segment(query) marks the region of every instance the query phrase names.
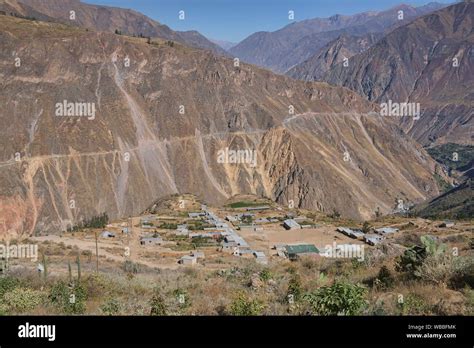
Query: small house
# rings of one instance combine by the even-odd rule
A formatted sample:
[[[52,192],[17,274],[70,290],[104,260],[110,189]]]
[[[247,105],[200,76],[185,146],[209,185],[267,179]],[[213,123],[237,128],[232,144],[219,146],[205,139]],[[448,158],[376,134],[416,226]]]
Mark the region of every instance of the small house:
[[[140,244],[143,245],[160,245],[164,242],[163,241],[161,237],[144,237],[140,239]]]
[[[257,211],[266,210],[270,209],[270,206],[266,205],[263,206],[249,207],[246,208],[246,211]]]
[[[101,237],[104,238],[114,238],[115,236],[115,234],[111,232],[107,231],[103,231],[101,234]]]
[[[200,251],[192,251],[191,254],[191,256],[195,257],[197,259],[204,259],[205,257],[205,256],[204,252]]]
[[[264,264],[268,264],[268,261],[266,255],[261,251],[254,251],[253,254],[255,256],[257,263]]]
[[[226,215],[226,220],[233,223],[236,222],[240,221],[239,220],[238,216],[236,216],[228,215],[227,217]]]
[[[301,226],[293,219],[286,219],[285,221],[284,219],[283,225],[285,229],[290,230],[297,229],[301,229]]]
[[[239,248],[238,251],[238,255],[235,256],[238,256],[246,258],[253,258],[253,251],[249,249],[245,249]]]
[[[399,231],[400,230],[396,228],[386,227],[382,227],[384,228],[379,228],[374,230],[379,234],[383,235],[387,235],[395,233]]]
[[[384,238],[383,236],[375,234],[365,234],[363,238],[366,243],[372,246],[374,246],[380,243],[381,243]]]
[[[207,215],[206,214],[205,212],[191,212],[193,213],[188,213],[189,218],[194,219],[198,219]]]
[[[454,221],[450,221],[449,220],[445,221],[438,226],[444,228],[449,228],[454,226],[455,225]]]
[[[350,228],[342,227],[338,227],[336,230],[349,237],[355,239],[364,237],[364,233],[360,230],[355,230]]]
[[[180,258],[179,263],[184,265],[188,265],[192,266],[197,264],[197,258],[193,256],[189,255],[185,255]]]

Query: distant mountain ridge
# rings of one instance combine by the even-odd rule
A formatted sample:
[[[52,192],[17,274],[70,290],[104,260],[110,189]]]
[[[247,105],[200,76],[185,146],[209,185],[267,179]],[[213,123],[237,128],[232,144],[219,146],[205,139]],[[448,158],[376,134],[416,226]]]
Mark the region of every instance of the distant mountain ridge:
[[[40,20],[46,20],[55,21],[70,25],[74,25],[98,31],[119,32],[123,34],[150,37],[157,37],[163,39],[171,40],[194,47],[209,50],[217,54],[228,56],[227,52],[219,46],[215,44],[196,31],[187,31],[181,32],[172,30],[167,26],[160,23],[134,10],[83,3],[79,0],[0,0],[0,10],[7,12],[13,11],[21,15],[29,17],[34,17]],[[75,11],[75,20],[70,20],[70,11]]]
[[[274,32],[258,32],[251,35],[229,50],[231,54],[247,62],[268,68],[276,72],[283,73],[313,56],[318,50],[331,41],[336,39],[343,34],[356,35],[360,36],[370,33],[382,32],[387,28],[408,23],[412,20],[420,16],[446,6],[438,3],[430,3],[424,6],[416,7],[405,5],[400,5],[385,11],[377,12],[365,12],[349,16],[337,15],[327,18],[315,18],[292,23]],[[399,11],[403,11],[403,20],[399,20]]]
[[[420,103],[421,117],[417,120],[412,117],[402,117],[398,120],[404,130],[423,145],[440,144],[449,142],[472,145],[474,129],[474,2],[461,2],[419,18],[407,25],[394,30],[368,50],[351,58],[347,68],[339,63],[325,74],[323,79],[331,84],[347,87],[375,102],[382,103],[390,100],[394,102],[413,102]]]

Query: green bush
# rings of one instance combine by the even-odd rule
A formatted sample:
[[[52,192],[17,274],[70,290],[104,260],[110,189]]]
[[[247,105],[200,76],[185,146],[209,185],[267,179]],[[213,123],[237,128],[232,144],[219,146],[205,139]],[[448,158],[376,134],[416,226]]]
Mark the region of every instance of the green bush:
[[[173,291],[173,295],[176,299],[180,308],[182,309],[187,308],[191,305],[191,300],[186,290],[182,289],[176,289]]]
[[[376,278],[377,283],[381,285],[383,287],[388,288],[392,287],[395,281],[394,277],[388,268],[384,265],[380,269]]]
[[[3,298],[6,305],[10,310],[16,312],[21,313],[26,312],[30,312],[40,305],[43,300],[43,293],[39,291],[26,288],[16,287],[10,291],[5,294]]]
[[[238,294],[238,295],[230,305],[230,314],[237,316],[253,316],[260,315],[265,307],[262,302],[258,300],[254,300],[248,297],[242,292]]]
[[[121,308],[120,304],[116,299],[112,298],[108,299],[100,306],[101,311],[106,315],[116,315],[119,313],[120,313]]]
[[[122,269],[127,273],[136,274],[140,272],[140,265],[129,260],[125,260]]]
[[[272,274],[271,273],[268,269],[263,269],[259,274],[260,279],[265,282],[266,282],[272,278]]]
[[[0,297],[1,299],[4,295],[4,294],[12,290],[16,287],[20,285],[20,281],[18,279],[11,276],[2,276],[4,277],[0,277]]]
[[[295,302],[299,301],[301,298],[302,292],[303,292],[301,283],[301,279],[298,273],[293,273],[288,285],[287,296],[288,300],[291,297]]]
[[[72,286],[68,286],[64,281],[60,281],[53,285],[50,291],[49,298],[52,304],[67,314],[83,314],[86,309],[85,302],[87,298],[87,292],[81,283],[76,284]]]
[[[320,315],[356,315],[361,313],[367,305],[365,298],[366,290],[363,286],[346,282],[336,281],[333,285],[322,287],[311,293],[305,295],[305,298],[309,303],[314,313]]]
[[[424,299],[418,295],[414,294],[410,294],[406,296],[403,302],[399,302],[398,305],[401,315],[423,315],[430,314],[429,307],[426,303]]]
[[[418,277],[419,275],[418,269],[422,266],[426,258],[429,256],[436,258],[440,258],[446,251],[446,245],[442,243],[438,243],[433,237],[429,236],[423,236],[420,238],[422,245],[420,246],[416,245],[406,250],[403,255],[401,255],[396,265],[396,270],[400,272],[405,272],[414,277]]]
[[[160,293],[158,289],[155,289],[152,297],[150,301],[151,310],[150,311],[150,315],[155,316],[162,316],[166,315],[166,313],[167,309],[163,298]]]

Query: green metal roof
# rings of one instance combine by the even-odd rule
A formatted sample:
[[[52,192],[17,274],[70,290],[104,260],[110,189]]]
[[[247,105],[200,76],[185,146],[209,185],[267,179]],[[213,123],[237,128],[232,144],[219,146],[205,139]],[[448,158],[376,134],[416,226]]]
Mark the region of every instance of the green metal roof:
[[[288,254],[292,254],[311,253],[319,253],[319,251],[314,245],[308,244],[302,244],[300,245],[289,245],[285,246],[285,248]]]

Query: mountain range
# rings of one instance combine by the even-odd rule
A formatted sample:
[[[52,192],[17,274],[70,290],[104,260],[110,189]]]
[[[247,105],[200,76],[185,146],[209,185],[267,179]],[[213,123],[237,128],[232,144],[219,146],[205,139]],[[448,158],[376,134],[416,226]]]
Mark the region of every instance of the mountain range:
[[[373,217],[376,211],[388,214],[400,199],[406,203],[426,200],[439,194],[435,176],[437,165],[421,146],[404,134],[392,119],[380,116],[376,105],[346,88],[331,86],[326,83],[298,81],[248,64],[235,65],[234,60],[164,38],[148,39],[110,33],[117,24],[107,26],[110,30],[92,30],[88,25],[78,26],[0,15],[0,101],[4,106],[0,111],[0,219],[6,234],[30,234],[46,231],[55,231],[105,212],[112,219],[142,212],[158,198],[178,193],[192,193],[211,203],[220,203],[239,193],[252,193],[281,203],[361,219]],[[247,151],[257,158],[254,163],[237,163],[231,160],[219,161],[221,151]]]
[[[420,103],[421,119],[410,117],[399,117],[399,124],[409,135],[425,146],[447,143],[471,144],[473,140],[474,116],[474,2],[461,2],[419,18],[408,24],[392,31],[367,50],[350,58],[346,67],[341,62],[326,72],[322,79],[334,85],[345,86],[364,96],[369,100],[378,103],[384,103],[391,101],[397,103],[409,102]]]
[[[276,72],[283,73],[312,57],[324,46],[344,34],[360,36],[372,33],[382,33],[388,30],[408,23],[418,17],[444,7],[444,4],[432,3],[419,7],[414,7],[407,5],[400,5],[385,11],[375,12],[366,12],[353,15],[335,15],[328,18],[315,18],[292,23],[274,32],[258,32],[251,35],[230,49],[230,53],[246,62],[269,68]],[[399,16],[402,10],[402,17]]]

